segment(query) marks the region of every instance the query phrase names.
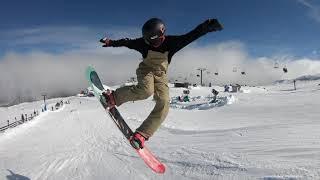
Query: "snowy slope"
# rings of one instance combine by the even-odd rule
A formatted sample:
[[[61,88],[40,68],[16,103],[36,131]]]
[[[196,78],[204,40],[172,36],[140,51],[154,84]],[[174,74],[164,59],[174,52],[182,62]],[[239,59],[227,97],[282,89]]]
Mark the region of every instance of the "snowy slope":
[[[206,110],[194,110],[170,109],[169,115],[161,128],[151,139],[148,143],[149,148],[167,165],[167,172],[163,175],[154,174],[141,160],[130,147],[94,98],[69,97],[71,104],[65,104],[59,111],[42,113],[36,119],[0,134],[0,179],[16,178],[37,180],[48,179],[83,179],[87,180],[94,179],[222,179],[320,179],[320,120],[319,106],[320,94],[319,80],[310,82],[299,82],[297,91],[292,91],[292,84],[280,84],[264,87],[243,87],[245,93],[233,93],[235,101],[221,107],[217,107]],[[152,110],[154,103],[150,97],[148,100],[128,103],[118,108],[134,130]],[[211,92],[211,88],[192,88],[190,96],[208,96]],[[39,108],[39,102],[17,105],[17,111],[21,108]],[[171,96],[182,95],[182,89],[170,88]],[[10,116],[11,111],[2,109],[1,116]],[[220,92],[219,96],[228,96],[228,93]],[[222,87],[213,87],[222,92]]]

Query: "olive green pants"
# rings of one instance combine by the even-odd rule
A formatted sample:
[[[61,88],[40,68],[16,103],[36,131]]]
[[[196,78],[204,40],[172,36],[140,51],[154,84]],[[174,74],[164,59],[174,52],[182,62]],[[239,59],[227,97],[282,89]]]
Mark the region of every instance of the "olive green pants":
[[[155,71],[151,69],[147,68],[138,68],[136,72],[137,74],[138,85],[126,86],[116,89],[115,93],[115,97],[116,105],[119,106],[124,103],[129,101],[133,101],[146,99],[153,94],[156,104],[150,115],[146,119],[137,130],[140,133],[147,138],[151,137],[154,133],[160,126],[166,117],[168,113],[169,107],[169,94],[168,81],[167,74],[163,71]]]

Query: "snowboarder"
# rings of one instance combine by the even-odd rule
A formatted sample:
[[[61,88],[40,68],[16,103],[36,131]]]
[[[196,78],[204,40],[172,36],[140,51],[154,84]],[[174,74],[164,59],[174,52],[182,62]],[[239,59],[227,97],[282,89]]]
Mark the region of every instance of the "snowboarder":
[[[103,94],[107,99],[109,107],[118,106],[126,102],[146,99],[153,94],[156,104],[151,113],[136,130],[130,139],[131,144],[135,149],[143,148],[145,141],[149,139],[160,126],[168,114],[169,106],[169,94],[167,70],[173,56],[177,52],[195,40],[209,32],[218,31],[223,30],[222,26],[217,19],[209,19],[205,21],[188,33],[179,36],[165,35],[166,28],[164,23],[161,19],[155,18],[151,18],[142,26],[142,37],[135,39],[126,39],[112,40],[107,37],[100,40],[104,47],[125,47],[136,50],[142,54],[143,59],[136,71],[138,84],[136,85],[120,87],[114,91],[107,91]]]
[[[211,103],[215,103],[217,98],[217,96],[219,93],[217,90],[213,89],[212,88],[213,98],[210,102]]]

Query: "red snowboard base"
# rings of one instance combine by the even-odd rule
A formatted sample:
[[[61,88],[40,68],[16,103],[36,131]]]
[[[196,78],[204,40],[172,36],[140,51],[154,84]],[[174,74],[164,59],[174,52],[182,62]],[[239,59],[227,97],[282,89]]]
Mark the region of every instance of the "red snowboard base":
[[[160,162],[151,152],[146,146],[142,149],[136,150],[139,155],[144,161],[154,172],[162,174],[165,172],[165,165]]]

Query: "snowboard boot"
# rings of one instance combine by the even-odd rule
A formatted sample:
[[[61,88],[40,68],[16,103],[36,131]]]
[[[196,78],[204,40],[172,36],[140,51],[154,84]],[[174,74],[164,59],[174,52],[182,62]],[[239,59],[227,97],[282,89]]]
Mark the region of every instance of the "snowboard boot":
[[[110,108],[111,108],[115,107],[115,103],[116,105],[114,95],[114,91],[112,91],[108,89],[107,90],[102,93],[102,94],[105,98],[107,103],[107,107]]]
[[[148,140],[148,139],[143,136],[138,132],[135,132],[130,138],[130,140],[129,140],[132,147],[136,149],[143,149],[145,141]]]

